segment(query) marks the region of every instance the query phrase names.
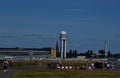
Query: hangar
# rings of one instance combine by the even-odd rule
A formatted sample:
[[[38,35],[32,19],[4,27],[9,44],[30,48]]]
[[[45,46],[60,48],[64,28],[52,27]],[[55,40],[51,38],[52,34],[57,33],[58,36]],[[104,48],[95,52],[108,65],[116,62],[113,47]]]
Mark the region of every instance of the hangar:
[[[55,59],[56,57],[56,48],[50,48],[52,47],[48,48],[21,48],[18,47],[14,48],[0,48],[0,59],[5,59],[20,60],[33,60],[48,59]]]

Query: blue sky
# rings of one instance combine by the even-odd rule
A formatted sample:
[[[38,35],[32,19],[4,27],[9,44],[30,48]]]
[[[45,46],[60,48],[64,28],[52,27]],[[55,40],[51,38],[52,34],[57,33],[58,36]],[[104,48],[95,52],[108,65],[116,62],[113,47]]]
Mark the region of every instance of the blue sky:
[[[76,49],[80,52],[84,52],[90,49],[95,51],[93,52],[97,52],[97,50],[104,49],[104,42],[108,40],[108,49],[112,52],[116,53],[120,52],[120,4],[120,0],[0,0],[0,47],[33,47],[37,48],[48,47],[55,47],[57,39],[58,41],[59,39],[59,33],[63,30],[67,32],[68,39],[67,40],[67,50],[72,49]]]

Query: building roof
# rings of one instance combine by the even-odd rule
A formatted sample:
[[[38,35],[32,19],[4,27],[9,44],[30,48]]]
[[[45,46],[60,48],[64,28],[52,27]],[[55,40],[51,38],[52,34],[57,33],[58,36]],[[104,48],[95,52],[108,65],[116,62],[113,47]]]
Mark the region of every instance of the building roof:
[[[15,50],[20,51],[22,51],[25,50],[23,51],[28,50],[41,51],[42,50],[46,51],[50,51],[51,47],[45,48],[23,48],[18,47],[14,48],[0,48],[0,51],[8,50],[9,51],[17,51]]]

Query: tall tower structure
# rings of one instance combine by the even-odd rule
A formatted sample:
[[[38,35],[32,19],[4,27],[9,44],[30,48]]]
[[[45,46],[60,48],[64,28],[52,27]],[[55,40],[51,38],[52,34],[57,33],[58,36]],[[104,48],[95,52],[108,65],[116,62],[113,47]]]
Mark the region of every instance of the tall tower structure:
[[[56,43],[56,56],[59,57],[60,56],[59,53],[59,49],[58,40]]]
[[[59,36],[60,40],[60,46],[61,58],[65,59],[66,57],[66,45],[67,35],[65,31],[61,31],[63,32],[60,32],[60,38]]]
[[[108,53],[108,44],[106,40],[104,45],[105,49],[105,59],[107,57]]]

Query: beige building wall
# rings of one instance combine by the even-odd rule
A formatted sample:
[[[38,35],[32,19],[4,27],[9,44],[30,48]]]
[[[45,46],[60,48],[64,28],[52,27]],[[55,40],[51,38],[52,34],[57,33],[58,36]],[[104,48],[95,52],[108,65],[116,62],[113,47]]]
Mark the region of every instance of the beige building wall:
[[[56,48],[51,48],[51,58],[54,59],[56,58]]]

